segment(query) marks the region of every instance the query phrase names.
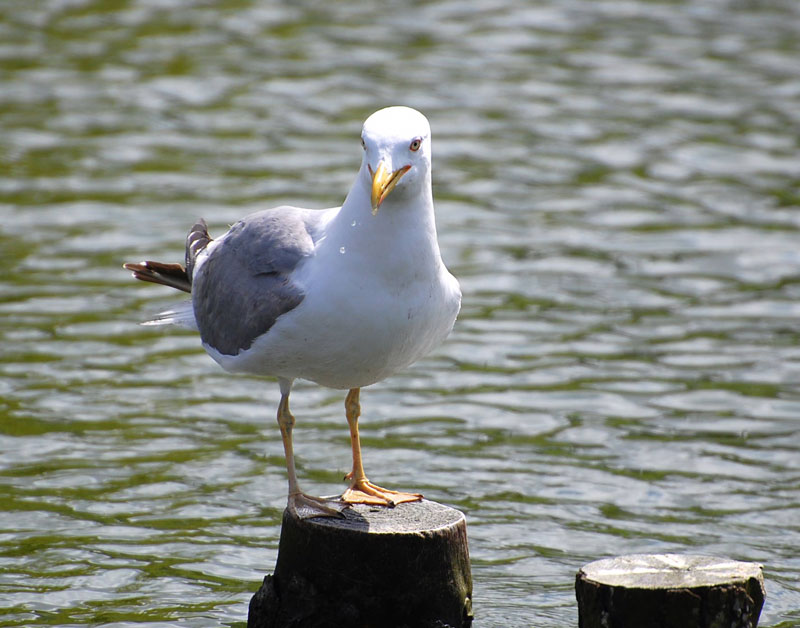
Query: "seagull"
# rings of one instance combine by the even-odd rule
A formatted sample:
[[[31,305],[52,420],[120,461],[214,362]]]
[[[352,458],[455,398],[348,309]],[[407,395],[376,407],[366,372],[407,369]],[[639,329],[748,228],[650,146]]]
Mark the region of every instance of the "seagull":
[[[409,107],[393,106],[374,112],[363,124],[360,141],[363,151],[360,169],[341,207],[316,209],[282,206],[253,213],[241,219],[220,237],[212,239],[203,218],[194,223],[186,239],[185,264],[148,261],[124,264],[136,279],[161,284],[192,294],[191,300],[145,324],[188,326],[198,330],[205,351],[227,371],[277,378],[281,395],[277,411],[288,475],[288,509],[298,517],[338,516],[353,503],[386,506],[421,500],[423,495],[385,489],[369,481],[363,467],[359,433],[360,389],[389,377],[428,354],[449,335],[460,309],[461,293],[458,282],[443,264],[437,239],[431,183],[431,132],[426,116]],[[352,470],[345,477],[350,486],[338,497],[317,497],[301,492],[296,475],[292,435],[295,421],[288,404],[294,380],[302,378],[333,389],[347,390],[344,406],[351,438]]]

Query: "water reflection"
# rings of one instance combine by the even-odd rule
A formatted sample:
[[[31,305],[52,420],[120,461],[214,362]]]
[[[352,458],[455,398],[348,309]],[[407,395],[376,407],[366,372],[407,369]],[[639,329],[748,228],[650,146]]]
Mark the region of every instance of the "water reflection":
[[[321,207],[341,203],[361,157],[356,134],[365,115],[388,103],[408,103],[426,112],[434,129],[434,180],[442,251],[464,288],[464,308],[451,342],[413,369],[363,392],[365,464],[394,486],[413,488],[466,511],[469,521],[478,626],[576,626],[572,586],[575,569],[588,560],[627,552],[694,551],[765,563],[768,593],[761,626],[787,626],[800,622],[798,430],[800,356],[797,325],[800,284],[797,144],[800,12],[794,2],[722,2],[693,6],[661,2],[473,3],[433,2],[392,12],[377,3],[273,6],[262,2],[9,2],[0,9],[0,319],[2,530],[0,544],[2,624],[242,625],[249,597],[275,560],[285,484],[281,444],[273,418],[277,392],[267,381],[226,375],[204,356],[191,332],[165,334],[136,324],[176,300],[160,288],[135,285],[118,266],[131,258],[181,259],[183,234],[196,217],[205,216],[215,234],[257,207],[299,202]],[[348,467],[348,442],[339,393],[301,384],[294,399],[301,480],[314,493],[336,492]]]

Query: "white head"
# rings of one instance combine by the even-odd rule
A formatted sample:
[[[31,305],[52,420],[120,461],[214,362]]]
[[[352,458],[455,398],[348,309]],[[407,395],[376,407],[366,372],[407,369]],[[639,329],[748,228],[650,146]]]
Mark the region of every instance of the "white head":
[[[431,149],[430,126],[424,115],[410,107],[394,106],[375,111],[364,123],[361,138],[364,154],[360,176],[368,176],[371,187],[371,199],[373,215],[377,213],[379,207],[391,192],[394,200],[419,193],[430,186]]]

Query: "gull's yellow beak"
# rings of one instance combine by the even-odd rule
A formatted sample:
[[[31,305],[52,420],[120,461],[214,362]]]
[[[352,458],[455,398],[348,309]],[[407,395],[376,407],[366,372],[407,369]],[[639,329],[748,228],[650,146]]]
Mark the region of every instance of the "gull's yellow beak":
[[[376,170],[372,175],[371,206],[373,215],[376,215],[381,204],[397,184],[399,180],[411,167],[410,165],[404,166],[390,173],[386,168],[384,162],[381,162]]]

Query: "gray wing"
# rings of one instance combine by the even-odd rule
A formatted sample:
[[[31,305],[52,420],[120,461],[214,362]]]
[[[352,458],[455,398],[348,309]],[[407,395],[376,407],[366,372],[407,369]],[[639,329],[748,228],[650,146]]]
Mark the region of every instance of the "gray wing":
[[[269,330],[279,316],[293,309],[302,302],[304,295],[300,287],[291,282],[290,275],[302,259],[313,255],[316,230],[322,211],[287,207],[280,207],[249,215],[234,225],[222,238],[196,270],[192,282],[192,290],[195,318],[204,342],[223,354],[234,355],[250,347],[255,339]]]

